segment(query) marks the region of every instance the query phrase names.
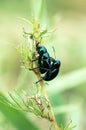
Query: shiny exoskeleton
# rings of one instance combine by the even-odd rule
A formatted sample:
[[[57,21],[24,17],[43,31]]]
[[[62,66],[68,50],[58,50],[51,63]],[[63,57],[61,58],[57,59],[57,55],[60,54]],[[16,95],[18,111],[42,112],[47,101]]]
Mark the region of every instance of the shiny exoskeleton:
[[[37,46],[37,48],[36,49],[39,55],[38,58],[38,67],[41,74],[44,74],[44,76],[38,81],[36,83],[40,82],[42,80],[49,81],[53,79],[58,75],[61,62],[60,64],[60,60],[55,60],[54,58],[50,57],[48,51],[47,53],[47,49],[43,46]]]
[[[60,64],[61,64],[59,60],[54,60],[56,59],[51,58],[52,63],[50,69],[48,70],[47,71],[43,77],[42,78],[43,80],[48,81],[52,80],[53,79],[57,76],[59,72]]]
[[[47,49],[43,46],[37,46],[37,48],[36,49],[39,55],[38,58],[38,67],[41,74],[44,74],[47,70],[51,68],[51,62],[49,54],[47,51]]]

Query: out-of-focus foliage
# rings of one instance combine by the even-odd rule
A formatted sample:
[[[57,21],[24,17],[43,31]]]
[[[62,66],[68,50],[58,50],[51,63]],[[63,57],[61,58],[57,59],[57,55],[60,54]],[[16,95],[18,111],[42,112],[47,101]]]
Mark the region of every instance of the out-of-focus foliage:
[[[51,1],[47,0],[44,8],[48,11],[44,13],[43,22],[41,22],[43,26],[47,26],[51,30],[57,28],[55,32],[49,34],[49,37],[46,38],[44,43],[48,50],[51,56],[54,56],[52,46],[54,46],[56,51],[56,57],[61,60],[61,67],[59,75],[56,79],[50,82],[46,87],[49,97],[51,101],[54,112],[59,125],[66,122],[70,120],[76,125],[75,130],[86,130],[86,102],[85,104],[86,97],[86,0],[71,0],[73,1],[65,0],[67,1],[61,0],[55,0]],[[19,17],[23,17],[29,20],[33,17],[33,8],[35,4],[34,0],[33,1],[23,0],[22,1],[18,0],[13,1],[9,0],[0,1],[0,93],[1,91],[0,99],[4,99],[4,95],[8,95],[8,92],[16,88],[21,94],[22,89],[26,91],[31,95],[32,92],[35,87],[33,83],[36,81],[36,77],[30,72],[21,68],[20,65],[20,58],[18,54],[14,48],[20,43],[24,43],[24,40],[22,28],[24,27],[27,32],[30,32],[30,25],[26,22],[20,19]],[[24,112],[23,114],[20,110],[19,112],[11,108],[0,102],[0,130],[21,130],[32,129],[48,130],[50,123],[44,120],[42,120]],[[39,17],[41,17],[41,9],[40,11]]]

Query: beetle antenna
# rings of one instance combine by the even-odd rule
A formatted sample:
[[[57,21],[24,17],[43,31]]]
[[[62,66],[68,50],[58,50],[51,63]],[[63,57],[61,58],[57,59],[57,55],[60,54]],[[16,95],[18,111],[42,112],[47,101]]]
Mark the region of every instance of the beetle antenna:
[[[55,47],[53,45],[52,47],[54,55],[55,60],[56,58],[56,54]]]

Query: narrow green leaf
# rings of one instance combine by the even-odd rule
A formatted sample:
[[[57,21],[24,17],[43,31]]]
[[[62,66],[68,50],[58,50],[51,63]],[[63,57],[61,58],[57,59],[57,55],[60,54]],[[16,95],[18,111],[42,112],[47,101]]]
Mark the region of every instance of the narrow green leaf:
[[[78,70],[74,71],[62,76],[63,77],[58,78],[58,77],[49,83],[49,87],[46,88],[49,94],[50,95],[54,95],[58,93],[72,88],[76,87],[81,84],[86,82],[86,68],[85,68]]]
[[[77,104],[71,104],[63,105],[56,107],[53,108],[55,115],[58,114],[67,113],[75,111],[79,110],[77,109],[81,107],[81,104],[79,103],[75,103]]]
[[[23,113],[20,111],[18,111],[8,106],[8,104],[4,103],[1,102],[1,101],[6,99],[5,98],[1,93],[0,96],[1,98],[0,99],[0,110],[10,123],[18,130],[38,130],[38,128],[32,123],[30,123],[32,122],[28,120],[24,114],[25,113]]]

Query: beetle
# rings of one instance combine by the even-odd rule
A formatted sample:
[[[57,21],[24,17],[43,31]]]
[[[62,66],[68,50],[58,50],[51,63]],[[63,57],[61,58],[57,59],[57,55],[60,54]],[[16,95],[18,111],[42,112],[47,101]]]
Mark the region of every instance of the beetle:
[[[55,60],[55,59],[51,57],[51,62],[52,60],[51,67],[52,68],[47,69],[47,70],[43,77],[41,77],[41,79],[35,83],[41,82],[39,81],[43,80],[48,81],[52,80],[58,75],[60,66],[61,64],[60,60]]]
[[[37,46],[36,49],[39,55],[38,58],[38,67],[41,74],[44,74],[47,70],[48,69],[52,68],[51,67],[51,62],[49,54],[47,51],[47,49],[43,46]]]
[[[61,64],[60,60],[56,60],[52,58],[52,63],[51,67],[45,74],[42,78],[43,80],[48,81],[52,80],[53,79],[58,75],[60,66]]]
[[[46,48],[44,46],[40,46],[38,44],[40,43],[37,43],[36,46],[36,50],[38,53],[38,58],[35,60],[38,60],[38,66],[36,68],[32,68],[35,69],[39,68],[40,73],[45,75],[43,76],[42,76],[40,80],[35,83],[37,83],[41,81],[42,80],[49,81],[53,79],[58,75],[60,66],[61,64],[60,60],[55,60],[54,58],[50,57],[49,53],[48,53]],[[34,59],[33,61],[35,61]]]

